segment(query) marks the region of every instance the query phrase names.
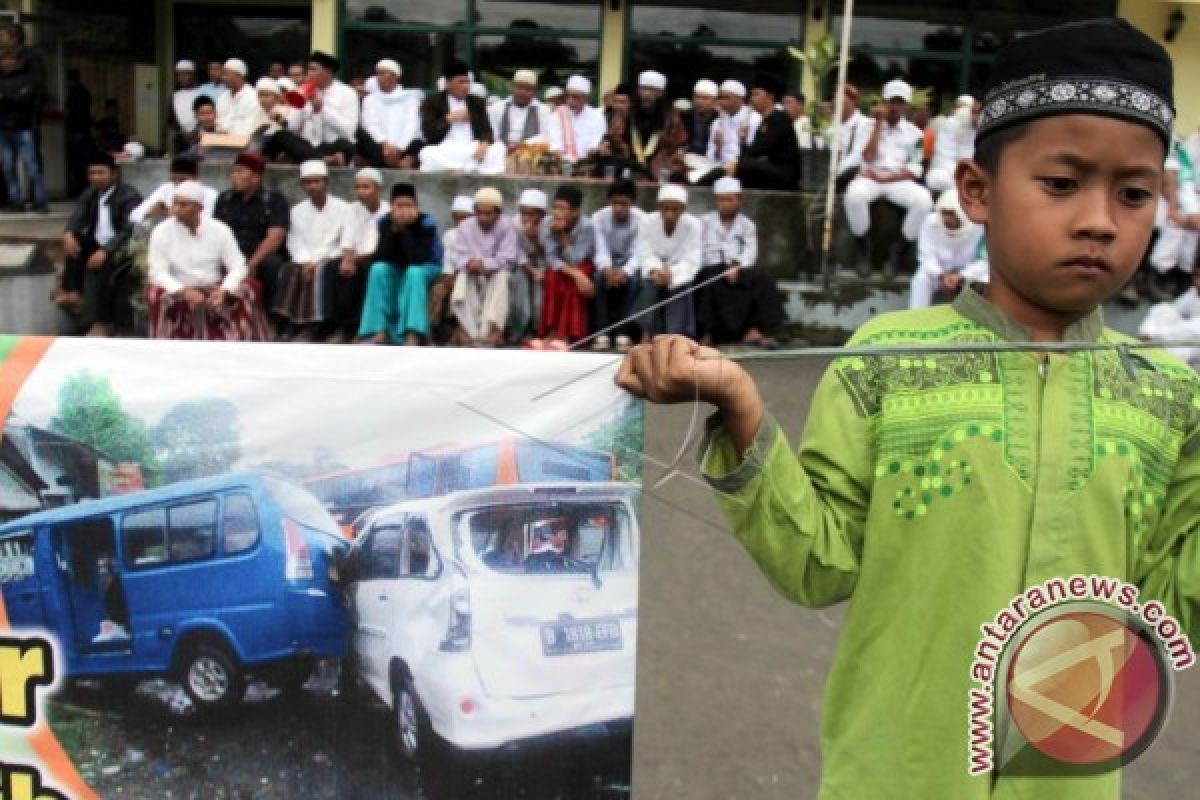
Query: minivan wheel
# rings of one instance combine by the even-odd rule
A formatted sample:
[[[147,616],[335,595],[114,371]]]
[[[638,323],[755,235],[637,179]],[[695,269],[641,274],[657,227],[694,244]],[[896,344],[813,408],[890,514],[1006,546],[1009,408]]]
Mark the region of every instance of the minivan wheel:
[[[415,764],[425,763],[432,752],[434,741],[434,735],[428,718],[420,704],[411,678],[403,677],[398,683],[393,695],[393,717],[398,750],[403,759]]]
[[[232,657],[221,648],[205,645],[200,645],[190,650],[184,661],[182,672],[182,680],[186,693],[200,711],[231,707],[241,701],[245,691],[245,681],[241,671]]]

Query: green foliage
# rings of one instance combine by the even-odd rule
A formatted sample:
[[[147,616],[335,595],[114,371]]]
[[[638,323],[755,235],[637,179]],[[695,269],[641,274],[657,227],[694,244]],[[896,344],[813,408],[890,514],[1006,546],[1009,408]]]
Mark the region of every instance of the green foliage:
[[[821,94],[827,78],[837,68],[839,61],[839,48],[837,40],[832,33],[828,33],[803,50],[796,47],[789,47],[788,52],[793,58],[803,63],[812,71],[814,84],[817,88],[817,93]]]
[[[213,398],[179,404],[166,414],[153,432],[154,444],[162,462],[163,478],[167,483],[221,474],[230,471],[241,455],[239,442],[241,430],[236,407],[228,400]]]
[[[85,370],[69,376],[60,386],[57,413],[48,425],[51,430],[93,447],[118,462],[131,462],[139,465],[147,486],[157,485],[159,477],[159,465],[153,447],[151,435],[146,425],[125,411],[108,378]]]
[[[637,401],[629,401],[625,407],[616,417],[602,424],[585,438],[588,446],[614,454],[616,461],[620,480],[635,482],[640,481],[642,473],[642,455],[644,440],[644,405]]]

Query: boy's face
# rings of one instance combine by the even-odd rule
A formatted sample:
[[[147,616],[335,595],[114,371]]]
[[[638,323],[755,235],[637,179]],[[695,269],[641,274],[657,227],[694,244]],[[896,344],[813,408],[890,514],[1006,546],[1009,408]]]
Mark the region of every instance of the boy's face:
[[[373,208],[377,207],[380,201],[381,187],[372,180],[364,178],[354,180],[354,191],[358,201],[369,208]]]
[[[996,174],[991,176],[972,162],[962,162],[958,172],[958,189],[967,215],[972,221],[986,225],[992,281],[988,298],[1020,321],[1068,324],[1089,313],[1125,284],[1138,267],[1149,243],[1162,181],[1164,149],[1160,139],[1146,126],[1100,116],[1079,114],[1037,119],[1002,149]]]

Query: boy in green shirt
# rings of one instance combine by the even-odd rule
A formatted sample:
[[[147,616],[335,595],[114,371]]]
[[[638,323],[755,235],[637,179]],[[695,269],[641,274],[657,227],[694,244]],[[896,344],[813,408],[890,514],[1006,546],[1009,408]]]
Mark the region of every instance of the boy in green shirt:
[[[850,600],[823,704],[821,798],[828,800],[1039,798],[1094,800],[1119,797],[1119,770],[1086,778],[968,774],[968,705],[972,659],[985,625],[1021,591],[1054,577],[1096,574],[1134,582],[1144,600],[1159,599],[1195,642],[1200,579],[1200,387],[1190,368],[1160,351],[970,352],[840,358],[831,365],[815,391],[801,449],[795,454],[743,369],[683,337],[668,336],[634,349],[618,369],[617,384],[653,402],[688,402],[699,396],[716,407],[702,464],[734,531],[775,587],[799,604],[816,608]],[[1078,22],[1024,36],[997,55],[973,159],[957,167],[957,189],[968,217],[987,228],[991,284],[963,290],[953,305],[879,315],[853,335],[850,346],[952,345],[967,342],[1130,342],[1103,326],[1100,307],[1136,270],[1151,236],[1173,117],[1171,63],[1163,48],[1120,20]]]

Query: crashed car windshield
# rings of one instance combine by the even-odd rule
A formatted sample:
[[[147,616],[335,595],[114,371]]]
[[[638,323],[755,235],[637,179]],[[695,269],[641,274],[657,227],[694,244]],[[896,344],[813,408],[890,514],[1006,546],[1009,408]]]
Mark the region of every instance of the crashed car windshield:
[[[478,560],[493,571],[509,574],[578,572],[582,573],[627,571],[636,568],[629,517],[624,505],[614,502],[580,504],[543,504],[501,507],[464,512],[456,520],[460,546],[469,546]]]

